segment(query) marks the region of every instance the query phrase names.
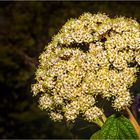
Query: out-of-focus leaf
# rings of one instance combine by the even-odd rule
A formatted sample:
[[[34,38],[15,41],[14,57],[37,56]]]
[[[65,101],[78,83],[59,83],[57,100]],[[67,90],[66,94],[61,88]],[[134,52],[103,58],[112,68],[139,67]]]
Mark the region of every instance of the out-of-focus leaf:
[[[16,113],[10,113],[9,116],[14,118],[15,119],[19,120],[17,121],[26,122],[30,122],[35,120],[38,119],[39,116],[34,113],[30,111],[26,111],[28,112]]]

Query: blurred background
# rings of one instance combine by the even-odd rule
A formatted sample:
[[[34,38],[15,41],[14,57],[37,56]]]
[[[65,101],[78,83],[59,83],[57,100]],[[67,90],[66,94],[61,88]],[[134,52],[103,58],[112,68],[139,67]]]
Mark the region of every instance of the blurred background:
[[[0,90],[0,138],[38,138],[49,138],[47,139],[56,138],[62,139],[65,138],[74,139],[79,138],[88,139],[93,132],[97,131],[99,127],[93,124],[86,122],[81,119],[76,120],[74,124],[59,123],[55,123],[51,121],[45,112],[40,110],[37,105],[37,98],[32,97],[31,88],[31,84],[35,82],[34,79],[34,74],[38,65],[38,57],[43,50],[46,44],[51,41],[51,37],[56,34],[65,22],[70,18],[77,18],[84,12],[89,12],[93,13],[102,12],[106,13],[110,15],[110,17],[118,16],[122,15],[123,16],[135,18],[140,23],[140,2],[113,2],[98,2],[94,1],[90,2],[85,1],[81,2],[46,2],[48,1],[40,2],[17,2],[11,1],[7,2],[1,1],[0,4]],[[136,99],[132,108],[132,110],[136,117],[139,122],[140,115],[138,112],[138,108],[140,108],[140,89],[139,85],[140,77],[136,84],[132,88],[132,90]],[[109,109],[105,111],[109,111]]]

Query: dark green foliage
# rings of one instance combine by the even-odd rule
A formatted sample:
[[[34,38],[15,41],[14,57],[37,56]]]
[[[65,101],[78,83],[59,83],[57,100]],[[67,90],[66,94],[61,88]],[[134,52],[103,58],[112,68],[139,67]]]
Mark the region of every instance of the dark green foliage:
[[[74,136],[72,136],[70,130],[66,127],[64,123],[56,123],[52,122],[48,117],[46,112],[43,112],[38,108],[36,99],[32,97],[31,88],[30,88],[34,78],[34,73],[38,64],[38,57],[43,50],[46,44],[51,41],[51,37],[58,32],[62,25],[70,18],[78,17],[84,12],[92,12],[90,13],[104,12],[112,16],[119,15],[130,17],[136,17],[139,22],[140,20],[140,2],[6,2],[2,1],[4,2],[0,2],[0,86],[1,90],[0,95],[0,138],[61,138],[86,138],[94,132],[88,130],[90,128],[83,130],[87,133],[82,133],[82,131],[77,128],[73,130]],[[134,88],[137,93],[140,89]],[[105,111],[110,112],[110,109]],[[95,129],[98,130],[98,129],[95,125]],[[76,134],[78,130],[78,134]]]
[[[100,134],[101,130],[99,130],[93,134],[90,138],[90,140],[95,140],[93,139],[97,140],[95,139],[100,139]]]
[[[117,117],[114,115],[111,116],[107,119],[105,123],[102,127],[101,130],[98,131],[92,135],[90,139],[92,140],[93,139],[138,139],[138,138],[134,129],[134,128],[128,119],[123,116]]]

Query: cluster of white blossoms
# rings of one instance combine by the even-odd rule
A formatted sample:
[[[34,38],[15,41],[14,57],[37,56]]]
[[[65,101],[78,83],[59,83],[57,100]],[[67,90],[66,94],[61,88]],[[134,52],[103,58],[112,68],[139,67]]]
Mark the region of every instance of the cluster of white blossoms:
[[[73,121],[79,116],[81,116],[90,122],[93,122],[104,115],[103,110],[96,105],[97,99],[97,95],[112,101],[112,106],[117,110],[121,110],[128,106],[130,106],[132,102],[132,98],[131,96],[130,89],[137,78],[137,72],[139,72],[140,58],[140,26],[135,20],[123,17],[110,18],[105,14],[98,13],[93,15],[89,13],[85,13],[77,19],[70,19],[62,28],[58,34],[54,36],[52,40],[45,48],[44,52],[40,55],[39,60],[40,64],[38,67],[36,74],[36,83],[32,85],[32,90],[35,95],[39,95],[39,104],[40,108],[48,111],[51,117],[55,121],[60,121],[64,119],[68,121]]]

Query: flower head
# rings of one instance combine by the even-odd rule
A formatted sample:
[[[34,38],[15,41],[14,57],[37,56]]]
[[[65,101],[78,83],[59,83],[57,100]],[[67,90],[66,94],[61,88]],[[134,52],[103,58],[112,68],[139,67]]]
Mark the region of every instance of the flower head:
[[[37,70],[36,75],[36,83],[31,87],[35,95],[40,95],[39,103],[41,108],[47,110],[50,114],[51,118],[56,121],[62,120],[64,118],[69,121],[73,121],[79,116],[83,116],[87,120],[94,123],[94,119],[103,115],[103,110],[96,106],[96,96],[98,95],[104,98],[109,100],[113,100],[111,105],[117,110],[121,110],[128,106],[132,103],[132,98],[130,92],[130,88],[136,80],[136,74],[139,70],[140,60],[140,27],[138,23],[134,20],[123,17],[110,18],[105,14],[98,13],[93,15],[89,13],[85,13],[77,19],[70,19],[62,28],[58,34],[54,36],[52,40],[45,48],[44,52],[40,55],[39,60],[40,64]]]

